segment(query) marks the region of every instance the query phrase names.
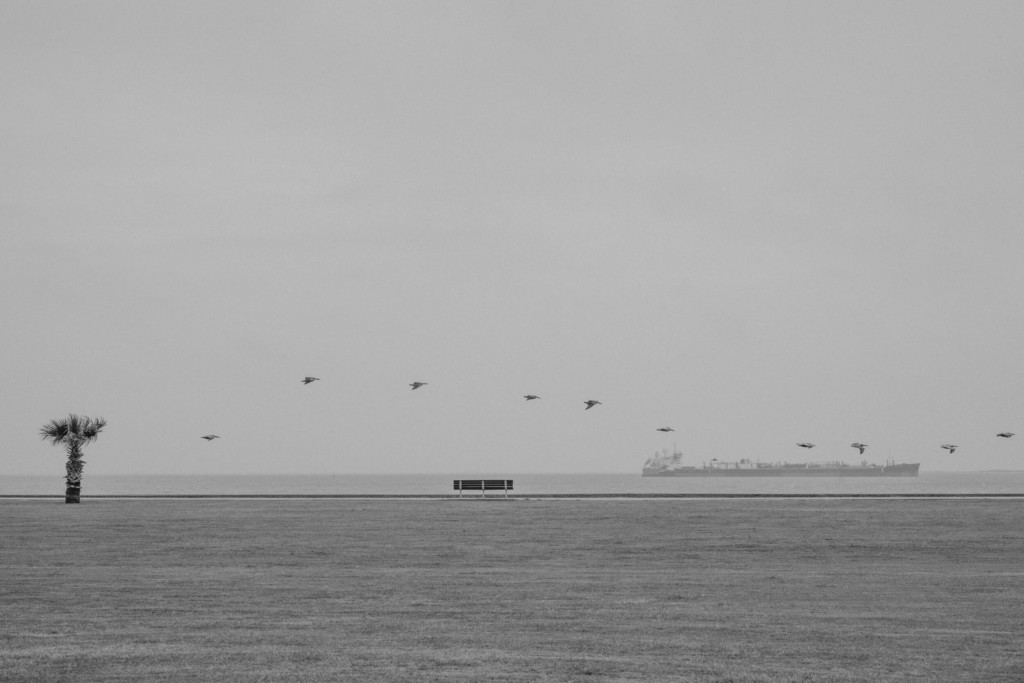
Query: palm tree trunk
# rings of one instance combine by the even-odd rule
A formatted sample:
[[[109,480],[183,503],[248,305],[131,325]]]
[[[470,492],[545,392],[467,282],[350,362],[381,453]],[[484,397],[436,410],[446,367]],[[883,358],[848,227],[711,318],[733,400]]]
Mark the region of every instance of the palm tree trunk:
[[[66,487],[65,498],[65,504],[76,504],[81,502],[81,493],[80,484],[74,484],[68,483]]]
[[[81,480],[84,463],[80,446],[77,439],[72,439],[68,445],[68,461],[66,465],[66,483],[65,504],[80,503],[81,493]]]

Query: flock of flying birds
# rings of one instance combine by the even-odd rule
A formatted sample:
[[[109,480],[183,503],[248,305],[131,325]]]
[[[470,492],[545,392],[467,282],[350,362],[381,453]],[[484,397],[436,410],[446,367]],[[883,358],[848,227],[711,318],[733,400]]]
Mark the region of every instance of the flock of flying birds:
[[[857,442],[853,442],[850,446],[858,449],[860,454],[863,455],[868,444]],[[584,410],[589,410],[596,405],[601,405],[601,402],[596,400],[588,400],[584,402],[585,406]],[[944,444],[940,447],[950,452],[948,454],[953,454],[959,446],[955,444]],[[301,381],[305,386],[316,381],[320,381],[320,378],[310,376],[306,376]],[[409,384],[413,391],[429,384],[425,382],[415,381]],[[810,449],[817,445],[809,442],[802,442],[795,444],[799,447]],[[1009,438],[1014,436],[1014,432],[1000,432],[996,436],[1002,438]],[[215,434],[208,434],[200,438],[210,441],[221,437]],[[674,432],[675,430],[670,427],[660,427],[655,430],[662,432]],[[539,399],[538,395],[528,394],[523,396],[528,401]]]
[[[953,454],[959,446],[955,444],[942,444],[941,448],[949,451],[950,454]],[[856,442],[851,444],[852,447],[857,448],[862,456],[868,445],[866,444]],[[1014,432],[1001,432],[996,435],[997,437],[1006,438],[1014,437]],[[814,448],[816,444],[805,442],[796,444],[797,446],[805,448]]]

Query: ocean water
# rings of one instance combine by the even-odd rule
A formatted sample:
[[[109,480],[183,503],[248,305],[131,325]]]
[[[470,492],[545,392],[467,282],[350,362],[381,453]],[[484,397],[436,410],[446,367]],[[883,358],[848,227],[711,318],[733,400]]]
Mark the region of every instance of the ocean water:
[[[410,494],[451,495],[453,478],[509,478],[514,480],[514,494],[643,494],[648,493],[757,494],[1024,494],[1024,470],[972,472],[921,472],[918,477],[873,478],[644,478],[638,474],[604,474],[582,473],[546,474],[529,473],[370,475],[180,475],[86,476],[83,481],[83,496],[96,495],[365,495]],[[63,476],[0,476],[0,495],[64,495]],[[463,495],[481,495],[477,491]]]

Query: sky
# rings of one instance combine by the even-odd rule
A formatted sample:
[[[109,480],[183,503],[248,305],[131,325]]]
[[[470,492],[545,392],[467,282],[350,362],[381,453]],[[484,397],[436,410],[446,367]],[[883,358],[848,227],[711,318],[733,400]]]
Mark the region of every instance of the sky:
[[[1017,2],[550,2],[58,2],[14,0],[0,4],[0,420],[0,474],[63,474],[63,452],[39,439],[40,426],[67,413],[104,417],[109,425],[86,451],[86,474],[165,474],[637,472],[655,451],[678,448],[690,464],[711,459],[862,460],[850,442],[869,443],[868,461],[920,462],[923,470],[1024,469],[1024,40],[1024,4]]]

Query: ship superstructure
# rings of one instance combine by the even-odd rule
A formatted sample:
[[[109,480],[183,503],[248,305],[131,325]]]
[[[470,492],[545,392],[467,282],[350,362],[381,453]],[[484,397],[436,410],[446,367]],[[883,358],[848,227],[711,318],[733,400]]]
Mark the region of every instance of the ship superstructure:
[[[797,463],[783,462],[765,462],[745,458],[733,461],[714,459],[703,462],[699,465],[686,465],[683,461],[684,455],[676,449],[670,453],[665,449],[647,460],[643,466],[642,477],[707,477],[711,476],[728,477],[867,477],[878,476],[893,477],[898,476],[917,477],[920,463],[897,463],[891,460],[884,465],[874,464],[864,460],[857,464],[851,464],[841,461],[808,462]]]

